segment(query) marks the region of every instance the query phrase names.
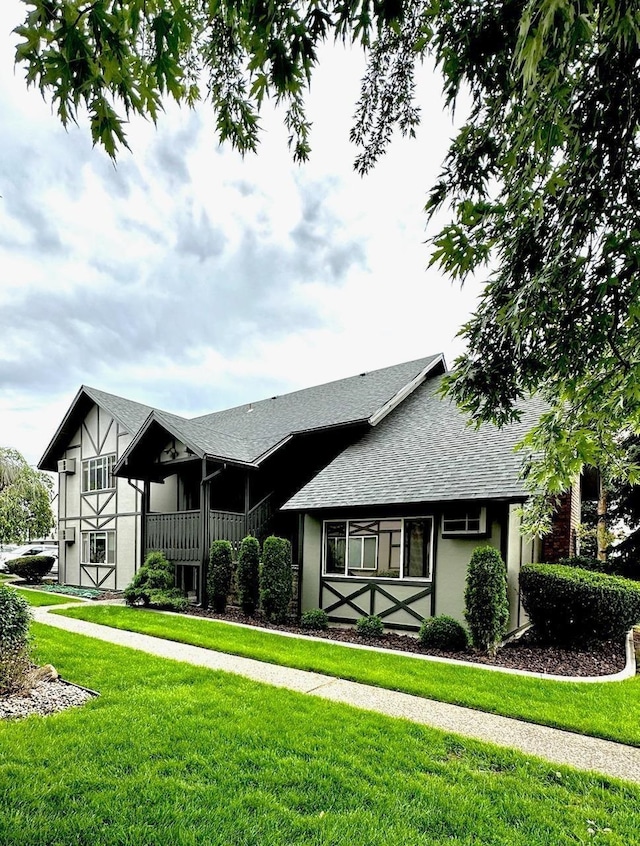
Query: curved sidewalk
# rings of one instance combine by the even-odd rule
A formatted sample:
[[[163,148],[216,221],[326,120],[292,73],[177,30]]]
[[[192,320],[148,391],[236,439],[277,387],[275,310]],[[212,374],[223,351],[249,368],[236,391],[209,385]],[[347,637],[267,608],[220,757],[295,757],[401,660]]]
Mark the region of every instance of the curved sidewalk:
[[[48,614],[48,607],[32,608],[36,622],[163,657],[240,675],[261,682],[422,724],[523,752],[556,763],[640,783],[640,749],[608,741],[525,722],[463,707],[315,673],[280,666],[136,633],[112,628],[72,618]]]

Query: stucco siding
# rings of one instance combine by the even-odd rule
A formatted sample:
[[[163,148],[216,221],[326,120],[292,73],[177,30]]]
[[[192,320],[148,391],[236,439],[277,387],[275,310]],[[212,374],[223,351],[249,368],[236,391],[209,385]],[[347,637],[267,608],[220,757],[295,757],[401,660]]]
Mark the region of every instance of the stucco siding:
[[[490,537],[481,539],[473,538],[443,538],[441,534],[437,541],[435,572],[435,615],[447,615],[464,622],[464,592],[467,568],[474,550],[480,546],[492,546],[499,550],[501,543],[501,528],[499,523],[495,521],[491,523],[491,532]]]
[[[302,575],[301,611],[319,608],[319,599],[322,551],[322,522],[309,514],[305,514],[303,524],[302,565],[301,569]]]

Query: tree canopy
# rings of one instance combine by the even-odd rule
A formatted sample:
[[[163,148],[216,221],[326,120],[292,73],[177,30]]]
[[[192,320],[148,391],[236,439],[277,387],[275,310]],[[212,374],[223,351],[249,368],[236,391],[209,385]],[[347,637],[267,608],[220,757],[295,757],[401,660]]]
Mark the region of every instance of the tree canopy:
[[[414,83],[415,64],[430,55],[441,73],[446,103],[453,109],[462,91],[470,95],[470,114],[454,138],[426,208],[429,215],[446,208],[450,221],[432,238],[432,260],[457,281],[473,274],[487,280],[476,312],[462,330],[468,351],[457,361],[447,389],[473,421],[503,424],[517,418],[520,399],[537,390],[549,407],[523,445],[533,497],[529,511],[530,530],[548,529],[551,498],[569,485],[585,463],[603,467],[609,477],[637,482],[640,468],[620,445],[624,435],[640,432],[639,286],[640,282],[640,202],[638,132],[640,105],[640,3],[635,0],[364,0],[208,0],[24,0],[29,6],[16,56],[28,79],[52,99],[64,124],[77,119],[86,106],[93,139],[115,157],[117,144],[125,144],[124,121],[134,112],[157,119],[165,95],[186,103],[208,98],[216,112],[219,137],[246,153],[258,147],[260,106],[267,95],[282,105],[295,159],[308,158],[310,128],[303,103],[321,42],[331,37],[364,46],[369,58],[351,136],[357,147],[356,166],[364,174],[384,152],[396,129],[412,135],[421,116]]]
[[[53,485],[49,476],[30,467],[19,452],[10,448],[0,448],[0,543],[23,543],[32,539],[44,537],[50,532],[54,524],[51,502]]]

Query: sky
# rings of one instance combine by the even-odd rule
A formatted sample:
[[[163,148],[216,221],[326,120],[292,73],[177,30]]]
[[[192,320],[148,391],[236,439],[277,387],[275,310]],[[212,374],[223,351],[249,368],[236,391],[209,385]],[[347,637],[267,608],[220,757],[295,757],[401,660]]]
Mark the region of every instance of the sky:
[[[424,207],[429,189],[438,175],[455,125],[444,108],[439,77],[429,68],[422,69],[417,93],[424,120],[415,140],[398,137],[372,173],[362,178],[352,170],[356,151],[348,139],[364,64],[361,52],[330,46],[325,49],[307,101],[313,126],[311,162],[293,164],[280,116],[266,109],[259,153],[243,157],[215,139],[213,110],[205,103],[194,110],[169,106],[156,127],[140,118],[127,128],[131,152],[122,151],[115,168],[104,150],[92,147],[87,123],[66,131],[38,92],[25,86],[23,69],[13,67],[14,27],[22,21],[24,2],[2,0],[0,11],[0,113],[3,119],[0,164],[0,446],[16,447],[33,465],[39,460],[80,386],[85,384],[182,415],[193,416],[441,352],[449,364],[464,348],[456,334],[473,309],[480,285],[469,283],[462,289],[428,266],[430,256]]]

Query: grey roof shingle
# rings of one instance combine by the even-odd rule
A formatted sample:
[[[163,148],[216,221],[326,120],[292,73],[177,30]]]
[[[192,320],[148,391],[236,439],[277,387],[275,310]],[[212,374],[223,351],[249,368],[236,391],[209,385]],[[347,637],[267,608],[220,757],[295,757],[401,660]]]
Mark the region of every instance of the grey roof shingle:
[[[443,367],[441,353],[248,404],[189,419],[122,398],[84,385],[39,464],[44,469],[55,469],[55,460],[64,448],[63,443],[82,408],[77,404],[91,399],[106,409],[135,437],[122,460],[138,447],[138,440],[143,438],[145,421],[154,419],[175,436],[194,447],[199,453],[248,464],[256,463],[265,455],[294,434],[334,426],[342,426],[370,419],[400,392],[408,389],[419,375],[431,367],[440,372]]]
[[[426,502],[501,498],[518,499],[527,495],[519,475],[522,457],[513,451],[514,446],[537,420],[543,406],[536,398],[522,405],[523,414],[520,422],[501,429],[491,425],[483,425],[478,429],[468,426],[466,419],[450,401],[441,397],[438,392],[443,377],[437,377],[425,383],[383,421],[337,457],[284,505],[284,509],[299,510]]]

